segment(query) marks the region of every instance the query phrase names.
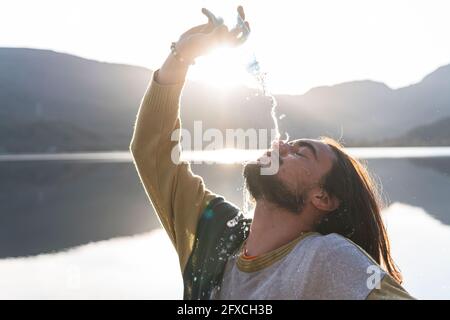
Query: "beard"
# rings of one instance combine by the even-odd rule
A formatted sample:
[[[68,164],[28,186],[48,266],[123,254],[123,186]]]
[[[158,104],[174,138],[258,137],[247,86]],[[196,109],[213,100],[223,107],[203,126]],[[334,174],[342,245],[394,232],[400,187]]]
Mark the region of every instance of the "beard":
[[[305,194],[303,192],[299,194],[290,190],[279,178],[277,175],[262,175],[261,170],[262,166],[258,163],[247,163],[244,167],[243,174],[246,186],[251,196],[255,200],[261,200],[263,199],[295,214],[300,214],[303,209],[304,205]],[[281,158],[280,160],[280,166],[282,165]]]

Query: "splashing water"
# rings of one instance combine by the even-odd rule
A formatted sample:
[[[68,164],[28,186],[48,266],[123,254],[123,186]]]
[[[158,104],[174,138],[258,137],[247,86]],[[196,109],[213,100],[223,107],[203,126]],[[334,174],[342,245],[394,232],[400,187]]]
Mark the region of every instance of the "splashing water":
[[[239,222],[239,217],[238,215],[236,216],[232,219],[227,222],[227,226],[231,228],[235,227]]]
[[[247,72],[255,79],[258,84],[260,89],[265,97],[269,97],[271,100],[271,105],[272,105],[270,113],[274,126],[275,136],[272,142],[281,140],[281,135],[277,116],[276,111],[278,103],[275,97],[268,88],[267,81],[267,72],[262,71],[259,61],[258,61],[254,52],[252,52],[251,57],[247,63],[246,68]],[[243,187],[243,211],[244,215],[250,215],[254,208],[251,204],[250,195],[247,188]],[[237,25],[242,28],[245,28],[248,36],[249,32],[246,25],[238,14],[237,21]],[[285,131],[285,141],[289,140],[289,134]],[[286,117],[286,115],[282,114],[279,119],[282,119]]]
[[[272,107],[270,112],[274,127],[275,134],[274,141],[278,141],[281,139],[281,135],[276,111],[278,104],[275,97],[268,88],[267,81],[267,73],[261,70],[260,62],[256,58],[254,51],[250,47],[249,41],[250,29],[240,15],[238,13],[236,20],[236,24],[232,31],[240,29],[240,32],[238,40],[241,44],[245,44],[241,47],[248,48],[240,50],[245,58],[244,65],[247,71],[257,83],[264,96],[270,98]],[[210,11],[206,9],[206,13],[216,26],[223,24],[228,20],[226,15],[216,16]],[[216,2],[214,4],[210,3],[211,6],[216,7],[218,11],[224,13],[229,10],[224,10],[227,5]],[[289,134],[285,132],[286,137],[285,141],[289,140]],[[280,120],[284,118],[286,115],[281,115]]]
[[[274,126],[275,136],[271,143],[273,146],[273,142],[281,140],[281,135],[276,111],[278,104],[276,99],[269,89],[267,83],[267,72],[262,71],[260,64],[253,50],[252,49],[250,55],[245,54],[247,57],[245,63],[246,70],[256,81],[264,96],[270,98],[271,102],[271,109],[270,113]],[[253,208],[250,203],[250,195],[248,192],[247,188],[243,187],[243,211],[244,215],[250,215]],[[250,33],[249,29],[239,14],[238,13],[236,28],[240,28],[243,30],[241,38],[243,43],[246,41]],[[234,227],[238,222],[235,218],[227,222],[227,227]],[[284,132],[286,142],[289,138],[288,133]],[[279,117],[280,120],[287,116],[284,114]],[[221,24],[224,20],[220,18]],[[245,47],[249,48],[249,43]]]
[[[258,62],[255,55],[253,53],[253,58],[251,62],[247,65],[247,71],[253,76],[260,86],[260,88],[265,96],[270,98],[272,103],[271,114],[272,119],[274,124],[275,135],[274,140],[276,141],[280,140],[281,136],[279,128],[278,120],[276,114],[276,109],[278,105],[277,101],[274,95],[268,90],[267,85],[266,76],[267,78],[267,73],[262,71]]]
[[[275,135],[274,140],[276,141],[280,140],[281,136],[279,128],[278,120],[276,114],[276,109],[278,105],[277,101],[274,95],[268,89],[266,78],[268,73],[262,71],[259,63],[254,52],[252,52],[250,60],[247,64],[246,68],[248,73],[250,73],[257,82],[259,84],[260,88],[265,96],[270,98],[272,103],[271,114],[272,119],[274,124]],[[250,34],[249,29],[239,14],[238,13],[237,20],[237,26],[243,30],[242,38],[245,42]],[[286,140],[289,138],[286,132]]]

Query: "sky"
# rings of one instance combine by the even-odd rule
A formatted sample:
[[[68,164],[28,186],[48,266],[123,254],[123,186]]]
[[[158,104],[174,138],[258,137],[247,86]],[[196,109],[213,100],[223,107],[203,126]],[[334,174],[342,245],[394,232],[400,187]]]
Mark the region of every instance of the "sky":
[[[192,26],[205,22],[206,18],[199,11],[205,7],[222,16],[231,27],[235,21],[235,7],[240,4],[244,5],[252,30],[250,40],[240,49],[220,49],[207,58],[199,59],[188,75],[190,79],[205,81],[218,86],[231,86],[241,84],[255,85],[255,81],[245,71],[245,65],[254,54],[267,74],[269,89],[274,93],[300,94],[315,86],[331,85],[347,81],[367,79],[383,82],[393,88],[403,87],[419,81],[425,76],[439,67],[450,63],[449,19],[450,1],[442,0],[307,0],[302,1],[230,0],[63,0],[0,0],[0,47],[23,47],[49,49],[100,61],[115,62],[143,66],[154,70],[160,67],[169,52],[170,43],[177,40],[180,34]]]

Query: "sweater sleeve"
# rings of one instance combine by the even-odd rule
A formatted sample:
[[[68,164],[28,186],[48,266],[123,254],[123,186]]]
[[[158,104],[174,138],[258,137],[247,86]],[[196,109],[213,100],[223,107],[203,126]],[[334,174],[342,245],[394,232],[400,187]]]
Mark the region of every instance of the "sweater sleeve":
[[[182,272],[192,251],[198,221],[202,212],[207,205],[216,195],[206,189],[202,178],[193,174],[188,163],[184,162],[175,163],[172,159],[172,150],[179,146],[180,134],[172,135],[173,131],[181,128],[179,113],[179,103],[181,92],[183,88],[183,83],[171,85],[161,85],[155,81],[156,71],[148,88],[142,100],[138,113],[130,148],[139,176],[147,194],[162,224],[169,236],[178,254]]]

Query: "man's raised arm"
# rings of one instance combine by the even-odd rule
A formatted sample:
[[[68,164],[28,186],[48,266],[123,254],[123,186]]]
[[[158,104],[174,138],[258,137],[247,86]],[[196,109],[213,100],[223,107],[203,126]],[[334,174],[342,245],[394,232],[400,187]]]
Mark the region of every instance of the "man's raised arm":
[[[160,220],[176,249],[179,256],[180,265],[183,270],[192,249],[197,223],[200,215],[209,201],[215,196],[205,188],[202,179],[191,172],[189,164],[182,162],[175,164],[171,158],[171,152],[178,142],[170,140],[173,131],[180,128],[179,107],[179,100],[184,81],[171,84],[162,84],[158,82],[158,73],[167,71],[163,68],[155,73],[148,89],[142,101],[138,114],[133,137],[130,147],[140,178]],[[177,64],[170,57],[165,65],[170,64]]]
[[[159,217],[162,224],[169,235],[178,253],[182,272],[183,272],[192,250],[196,233],[197,224],[201,214],[209,202],[217,196],[205,188],[203,181],[200,177],[193,174],[188,163],[183,162],[175,163],[171,157],[172,151],[180,141],[172,141],[171,137],[174,130],[180,129],[179,106],[180,97],[189,65],[196,58],[205,54],[212,48],[222,44],[236,46],[244,42],[249,30],[249,24],[244,22],[245,16],[243,10],[240,6],[238,10],[242,23],[231,31],[208,11],[203,8],[203,12],[208,18],[208,23],[194,27],[182,34],[178,42],[172,46],[172,52],[169,56],[160,70],[155,72],[140,107],[130,148],[143,185]]]

